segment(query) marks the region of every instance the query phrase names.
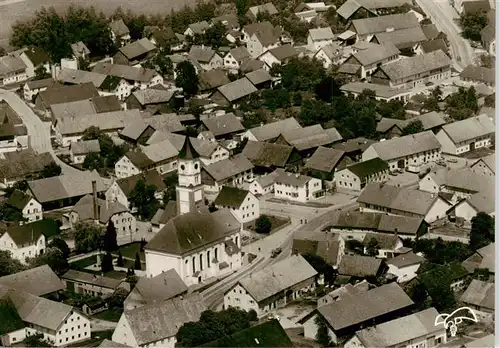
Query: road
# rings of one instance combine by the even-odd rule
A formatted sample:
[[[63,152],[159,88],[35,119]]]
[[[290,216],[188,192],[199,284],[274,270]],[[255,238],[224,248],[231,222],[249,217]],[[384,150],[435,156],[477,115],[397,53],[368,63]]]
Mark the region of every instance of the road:
[[[422,9],[431,19],[438,29],[446,34],[450,43],[455,70],[461,71],[468,65],[473,63],[474,59],[474,51],[468,41],[462,38],[461,34],[461,30],[458,25],[454,20],[459,17],[457,13],[449,3],[447,0],[416,0],[417,3]]]
[[[69,174],[78,172],[78,170],[61,161],[55,154],[52,147],[50,136],[50,123],[41,121],[41,120],[33,111],[18,95],[13,92],[2,89],[0,89],[0,99],[6,100],[7,102],[21,118],[27,129],[30,140],[30,147],[37,153],[49,152],[62,170],[62,174]]]
[[[202,292],[202,294],[209,308],[216,309],[222,302],[224,293],[236,284],[241,279],[253,272],[257,272],[274,263],[283,260],[291,254],[294,233],[302,228],[306,228],[310,230],[317,230],[322,228],[331,218],[332,213],[339,210],[346,210],[354,208],[357,204],[354,197],[345,196],[343,201],[336,205],[326,208],[314,208],[261,201],[261,213],[277,215],[290,216],[292,224],[276,232],[265,238],[243,247],[243,251],[257,255],[257,257],[251,264],[247,265],[235,273]],[[282,252],[275,258],[270,258],[271,251],[278,247],[282,247]],[[308,221],[306,225],[300,224],[300,219],[305,217]]]

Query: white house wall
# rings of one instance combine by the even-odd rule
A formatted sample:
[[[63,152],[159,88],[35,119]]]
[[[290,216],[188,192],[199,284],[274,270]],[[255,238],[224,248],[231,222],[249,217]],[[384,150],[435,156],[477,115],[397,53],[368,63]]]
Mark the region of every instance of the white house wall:
[[[133,347],[138,347],[137,341],[129,324],[124,313],[123,312],[116,326],[112,336],[112,341]]]

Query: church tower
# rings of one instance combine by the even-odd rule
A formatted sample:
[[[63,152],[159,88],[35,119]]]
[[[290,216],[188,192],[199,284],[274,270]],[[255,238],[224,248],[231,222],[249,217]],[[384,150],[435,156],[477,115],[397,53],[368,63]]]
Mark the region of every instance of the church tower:
[[[176,188],[177,210],[177,214],[180,215],[195,211],[197,211],[197,207],[202,204],[204,199],[203,192],[203,186],[201,182],[201,162],[199,158],[199,154],[195,150],[188,135],[186,136],[184,144],[178,156],[178,184]]]

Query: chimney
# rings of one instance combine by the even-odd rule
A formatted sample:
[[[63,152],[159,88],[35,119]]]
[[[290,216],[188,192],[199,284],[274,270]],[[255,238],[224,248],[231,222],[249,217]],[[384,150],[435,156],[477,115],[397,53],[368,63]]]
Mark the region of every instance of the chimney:
[[[97,196],[96,182],[94,179],[92,182],[93,204],[93,208],[94,216],[94,220],[98,220],[99,218],[98,213]]]

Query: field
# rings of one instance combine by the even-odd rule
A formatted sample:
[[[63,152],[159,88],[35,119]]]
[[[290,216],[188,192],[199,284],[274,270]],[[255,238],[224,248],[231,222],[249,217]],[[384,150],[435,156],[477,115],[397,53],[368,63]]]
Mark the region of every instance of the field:
[[[186,5],[191,5],[195,3],[195,0],[97,0],[75,0],[71,1],[65,0],[0,0],[0,46],[7,47],[12,25],[18,20],[25,20],[31,17],[35,12],[43,7],[49,7],[53,6],[58,12],[63,13],[72,4],[78,6],[93,6],[107,15],[112,14],[118,7],[122,7],[125,11],[129,9],[136,13],[143,13],[147,15],[154,14],[169,14],[172,9],[177,10],[182,8]]]

